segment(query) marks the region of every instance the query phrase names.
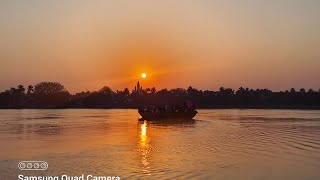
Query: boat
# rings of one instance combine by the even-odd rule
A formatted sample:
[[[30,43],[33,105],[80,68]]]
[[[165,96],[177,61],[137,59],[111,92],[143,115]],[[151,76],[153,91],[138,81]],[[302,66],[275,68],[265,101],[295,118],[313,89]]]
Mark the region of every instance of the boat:
[[[170,119],[191,119],[198,113],[197,111],[183,112],[156,112],[140,111],[140,110],[138,111],[142,118],[138,119],[141,120],[153,120]]]

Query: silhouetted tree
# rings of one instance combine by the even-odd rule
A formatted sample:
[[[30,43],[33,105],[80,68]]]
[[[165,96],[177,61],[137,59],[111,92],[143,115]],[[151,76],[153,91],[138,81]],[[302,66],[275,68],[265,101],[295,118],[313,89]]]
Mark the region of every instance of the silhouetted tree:
[[[165,89],[162,89],[156,93],[162,96],[165,96],[169,94],[169,92],[167,88],[163,88]]]
[[[61,108],[66,107],[77,108],[81,107],[92,108],[134,108],[152,104],[155,105],[180,104],[188,100],[192,100],[198,107],[207,108],[301,108],[320,109],[320,91],[314,91],[312,88],[307,91],[302,87],[298,92],[293,88],[284,91],[274,92],[268,89],[253,89],[241,87],[235,91],[230,88],[221,87],[218,91],[204,90],[206,91],[199,90],[190,86],[186,89],[182,88],[174,88],[169,90],[165,88],[158,91],[154,87],[141,90],[130,93],[129,88],[113,91],[110,87],[105,86],[98,91],[77,93],[74,95],[70,95],[63,85],[57,82],[41,82],[34,86],[29,85],[25,95],[25,89],[21,84],[16,88],[12,88],[0,93],[0,108]]]
[[[315,91],[313,89],[309,89],[308,92],[309,94],[313,94]]]
[[[299,92],[303,94],[306,93],[305,89],[303,88],[302,88],[298,91],[301,91]]]
[[[33,91],[33,86],[31,85],[30,84],[27,88],[27,93],[28,95],[32,94],[34,90]]]
[[[172,95],[177,96],[186,96],[188,94],[186,90],[182,88],[174,88],[176,89],[171,89],[170,92]],[[196,96],[197,93],[198,92],[193,90],[195,89],[191,90],[190,91],[190,92],[195,94]]]
[[[63,85],[57,82],[42,82],[35,85],[34,90],[34,94],[36,98],[37,102],[39,106],[52,107],[63,107],[69,100],[69,92],[65,89]]]
[[[152,87],[151,90],[151,94],[156,94],[157,91],[155,87]]]
[[[191,86],[189,86],[187,90],[188,95],[191,96],[197,96],[199,92],[199,91]]]
[[[114,93],[111,89],[110,87],[106,86],[104,86],[104,87],[100,89],[99,93],[104,95],[107,96],[111,97]]]
[[[151,88],[145,88],[145,90],[144,90],[147,94],[151,94]]]
[[[130,92],[128,88],[125,88],[123,92],[124,96],[126,97],[130,95]]]
[[[19,85],[18,88],[18,92],[20,95],[24,95],[25,91],[25,89],[23,85]]]
[[[223,96],[230,96],[234,95],[234,90],[230,88],[228,88],[220,87],[219,90],[219,94]]]

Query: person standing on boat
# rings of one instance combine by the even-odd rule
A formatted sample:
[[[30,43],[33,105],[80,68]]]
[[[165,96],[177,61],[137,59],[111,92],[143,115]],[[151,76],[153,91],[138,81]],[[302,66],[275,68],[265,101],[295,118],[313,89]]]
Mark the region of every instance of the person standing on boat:
[[[186,109],[186,111],[189,112],[195,111],[196,107],[194,103],[192,101],[188,100],[186,102],[185,100],[185,104],[184,102]]]

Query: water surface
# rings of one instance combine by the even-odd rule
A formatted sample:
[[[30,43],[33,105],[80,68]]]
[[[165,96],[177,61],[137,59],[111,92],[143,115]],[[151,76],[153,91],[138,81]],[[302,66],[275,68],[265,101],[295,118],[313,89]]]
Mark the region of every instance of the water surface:
[[[200,110],[194,121],[137,122],[139,116],[136,110],[100,110],[67,109],[63,110],[0,110],[0,179],[17,179],[18,174],[31,175],[78,175],[85,174],[119,176],[123,179],[263,179],[320,179],[320,111],[288,110]],[[27,172],[18,170],[17,165],[21,160],[43,160],[48,162],[49,166],[48,170],[39,172]]]

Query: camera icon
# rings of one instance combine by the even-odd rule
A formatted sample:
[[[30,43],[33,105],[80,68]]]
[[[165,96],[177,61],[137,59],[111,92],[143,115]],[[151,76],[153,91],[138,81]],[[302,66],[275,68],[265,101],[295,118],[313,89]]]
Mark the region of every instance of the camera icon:
[[[21,161],[20,163],[19,161],[18,168],[21,170],[46,170],[48,167],[48,163],[44,161]]]

